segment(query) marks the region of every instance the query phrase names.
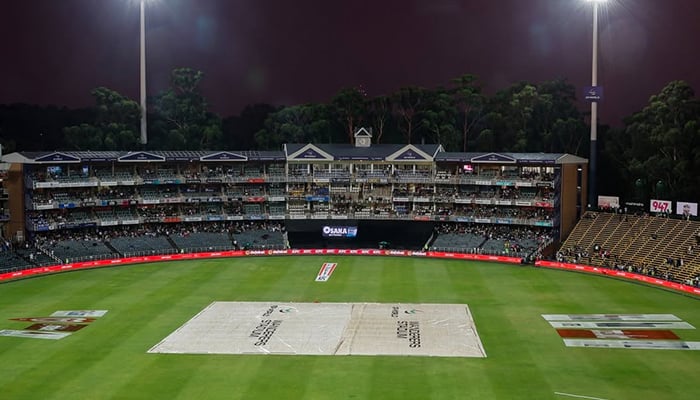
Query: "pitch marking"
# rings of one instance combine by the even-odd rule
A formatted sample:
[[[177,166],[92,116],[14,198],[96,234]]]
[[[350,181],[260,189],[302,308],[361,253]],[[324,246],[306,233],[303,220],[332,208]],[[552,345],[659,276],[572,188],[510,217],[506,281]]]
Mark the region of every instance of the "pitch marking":
[[[567,396],[571,397],[587,399],[596,400],[608,400],[606,399],[596,397],[581,395],[572,394],[560,392],[555,392],[553,393],[559,395],[563,396]]]

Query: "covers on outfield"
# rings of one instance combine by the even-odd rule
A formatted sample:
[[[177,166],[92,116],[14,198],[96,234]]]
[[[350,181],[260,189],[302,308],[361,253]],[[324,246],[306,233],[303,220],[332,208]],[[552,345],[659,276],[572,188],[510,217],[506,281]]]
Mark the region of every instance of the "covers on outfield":
[[[214,302],[151,349],[151,353],[275,354],[310,355],[402,355],[456,357],[486,357],[485,352],[479,338],[468,306],[464,304],[393,304],[363,303],[289,303],[267,302]]]

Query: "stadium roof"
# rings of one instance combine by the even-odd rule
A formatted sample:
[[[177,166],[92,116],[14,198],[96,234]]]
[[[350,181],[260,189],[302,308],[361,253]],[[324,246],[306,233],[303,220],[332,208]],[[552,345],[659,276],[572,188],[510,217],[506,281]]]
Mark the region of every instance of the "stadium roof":
[[[432,162],[437,154],[443,150],[441,145],[433,144],[427,145],[379,144],[375,144],[369,147],[357,147],[351,144],[284,144],[284,150],[289,161],[317,161],[330,160],[405,161],[417,161]]]
[[[486,152],[441,152],[435,158],[435,162],[453,162],[476,163],[492,163],[505,164],[509,163],[518,164],[569,164],[573,163],[582,164],[588,163],[588,159],[565,153],[536,153]]]
[[[179,161],[207,161],[211,162],[252,161],[286,161],[285,154],[281,151],[152,151],[60,151],[38,152],[19,152],[6,155],[2,157],[3,161],[12,163],[35,164],[58,163],[103,162],[156,162]]]
[[[567,164],[572,163],[583,164],[589,161],[574,155],[562,153],[464,152],[445,152],[440,144],[374,144],[369,147],[358,147],[351,144],[308,144],[285,144],[281,151],[65,151],[17,152],[4,155],[2,161],[8,163],[33,164],[63,164],[90,162],[149,162],[190,161],[213,162],[278,161],[304,162],[345,161],[420,162],[452,162],[482,164],[492,163],[497,164]]]

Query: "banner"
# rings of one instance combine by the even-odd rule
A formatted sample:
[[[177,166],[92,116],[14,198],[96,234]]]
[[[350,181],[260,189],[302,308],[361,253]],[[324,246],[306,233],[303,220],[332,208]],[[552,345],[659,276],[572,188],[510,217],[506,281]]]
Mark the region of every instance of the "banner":
[[[356,237],[359,229],[355,226],[322,226],[322,237],[331,237],[352,238]]]
[[[681,215],[685,218],[692,216],[698,216],[698,203],[681,202],[678,200],[676,208],[676,214]]]
[[[620,202],[619,197],[615,196],[598,196],[598,208],[605,209],[616,209],[620,207]]]
[[[324,282],[328,280],[331,276],[335,269],[337,265],[337,263],[324,263],[319,271],[315,280],[317,282]]]
[[[650,201],[650,212],[657,213],[668,212],[672,212],[672,202],[667,200],[657,200],[653,199],[651,200]]]

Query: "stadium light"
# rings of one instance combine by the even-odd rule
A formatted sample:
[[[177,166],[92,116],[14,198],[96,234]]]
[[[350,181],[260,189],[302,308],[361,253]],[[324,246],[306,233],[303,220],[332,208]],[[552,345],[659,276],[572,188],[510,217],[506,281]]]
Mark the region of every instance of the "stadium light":
[[[597,113],[598,109],[597,104],[597,99],[591,99],[591,105],[590,138],[589,189],[589,195],[588,204],[593,207],[597,204],[596,175],[597,177]],[[598,77],[598,13],[599,5],[608,0],[588,0],[586,1],[593,4],[593,27],[592,50],[592,61],[591,86],[597,93]]]
[[[145,38],[145,4],[147,0],[140,0],[140,100],[141,110],[140,133],[140,138],[141,144],[146,145],[147,143],[147,115],[146,92],[146,61]]]

